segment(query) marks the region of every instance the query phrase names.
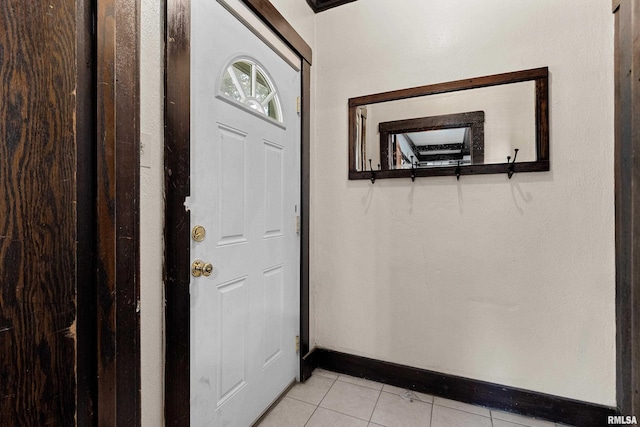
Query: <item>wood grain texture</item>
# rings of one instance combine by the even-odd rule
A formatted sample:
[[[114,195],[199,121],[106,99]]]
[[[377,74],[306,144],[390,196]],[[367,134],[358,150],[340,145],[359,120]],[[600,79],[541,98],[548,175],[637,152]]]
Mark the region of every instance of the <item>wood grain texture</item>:
[[[300,302],[300,377],[302,382],[307,380],[310,374],[305,368],[304,357],[310,352],[310,314],[309,310],[310,298],[310,290],[309,286],[310,272],[310,189],[311,172],[310,143],[311,127],[310,123],[311,117],[310,111],[311,99],[311,65],[303,59],[302,64],[302,105],[301,116],[302,124],[301,147],[301,227],[300,233],[301,237]]]
[[[5,0],[0,5],[0,199],[0,426],[73,425],[75,416],[76,382],[75,374],[76,266],[75,242],[76,238],[76,135],[75,131],[76,45],[76,1],[52,0],[46,3],[17,0]]]
[[[165,268],[164,277],[166,302],[165,309],[165,421],[167,426],[189,426],[190,354],[189,338],[190,324],[189,272],[190,258],[190,214],[184,208],[184,200],[190,193],[190,13],[190,0],[168,0],[166,13],[165,92]]]
[[[356,126],[356,111],[358,107],[385,102],[451,92],[535,80],[536,110],[536,140],[537,162],[520,162],[511,166],[506,164],[486,164],[466,165],[460,168],[460,175],[465,175],[499,173],[507,173],[512,166],[514,172],[527,172],[548,171],[550,166],[549,157],[549,122],[548,99],[548,67],[533,69],[492,75],[397,90],[352,98],[348,99],[348,106],[349,138],[348,142],[349,156],[349,172],[348,176],[350,180],[365,179],[372,179],[371,171],[364,170],[360,171],[356,169],[356,152],[358,148]],[[457,175],[459,170],[455,167],[419,168],[415,171],[409,169],[388,171],[383,167],[381,172],[375,172],[375,179]],[[381,163],[388,156],[385,152],[385,145],[380,143]],[[478,157],[484,161],[484,153],[478,153]]]
[[[97,175],[97,289],[98,400],[98,425],[119,425],[134,426],[140,424],[140,349],[139,326],[139,155],[140,151],[139,126],[139,1],[99,0],[97,4]]]
[[[548,67],[540,68],[486,76],[428,85],[380,93],[358,97],[350,98],[348,102],[348,106],[358,106],[396,100],[407,99],[416,97],[450,92],[498,85],[514,83],[545,78],[548,78]]]
[[[460,175],[473,175],[486,174],[507,173],[511,164],[503,163],[496,163],[494,164],[466,165],[460,168]],[[534,162],[518,162],[512,165],[514,173],[527,172],[541,172],[550,170],[550,166],[549,161],[542,160]],[[416,177],[451,176],[456,177],[456,166],[446,166],[448,167],[428,168],[417,168],[414,173]],[[398,169],[394,170],[381,170],[375,172],[375,179],[400,178],[410,178],[412,173],[411,169]],[[371,171],[350,171],[348,175],[350,180],[367,180],[371,179]]]
[[[92,1],[77,1],[77,20],[78,24],[77,53],[76,117],[77,149],[77,243],[76,247],[77,257],[77,374],[77,425],[90,427],[96,425],[97,403],[97,344],[96,340],[97,320],[97,302],[95,280],[96,265],[95,234],[96,217],[95,164],[95,142],[96,138],[95,117],[96,108],[95,91],[96,86],[95,75],[95,48],[93,34],[93,17],[94,11]]]

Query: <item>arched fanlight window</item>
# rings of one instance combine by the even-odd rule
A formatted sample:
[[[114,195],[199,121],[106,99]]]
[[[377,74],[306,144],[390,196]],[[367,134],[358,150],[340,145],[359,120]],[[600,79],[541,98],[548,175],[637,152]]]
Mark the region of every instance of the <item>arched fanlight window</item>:
[[[283,122],[280,104],[275,88],[268,77],[266,72],[256,63],[248,59],[243,58],[235,61],[225,69],[220,88],[221,94],[254,110],[281,123]]]

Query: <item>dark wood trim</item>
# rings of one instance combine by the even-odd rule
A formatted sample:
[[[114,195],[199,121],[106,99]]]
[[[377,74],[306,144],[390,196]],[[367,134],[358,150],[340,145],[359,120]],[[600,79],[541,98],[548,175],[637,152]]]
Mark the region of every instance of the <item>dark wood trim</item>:
[[[77,170],[77,256],[77,279],[76,283],[77,303],[77,426],[97,426],[97,400],[98,390],[97,367],[97,289],[95,285],[96,257],[96,134],[96,48],[93,28],[95,13],[95,3],[91,1],[78,1],[76,5],[78,34],[77,41],[77,65],[78,81],[76,90]]]
[[[445,129],[471,127],[472,140],[468,141],[469,153],[471,157],[471,164],[484,164],[484,126],[485,116],[483,111],[476,111],[453,114],[415,118],[385,122],[380,122],[378,126],[380,137],[380,161],[382,170],[389,170],[389,141],[390,135],[405,133],[409,133]],[[417,161],[423,160],[419,153],[415,152]],[[412,142],[412,149],[418,148]]]
[[[303,383],[311,375],[304,367],[304,358],[310,351],[310,317],[309,307],[310,293],[309,289],[310,265],[310,177],[311,160],[310,155],[311,117],[310,113],[311,99],[311,65],[304,59],[302,65],[302,87],[301,91],[302,97],[301,120],[302,120],[301,151],[301,246],[300,256],[301,258],[300,298],[300,378]]]
[[[272,4],[269,0],[242,0],[250,9],[290,47],[307,62],[312,65],[312,49]]]
[[[617,404],[620,413],[626,415],[637,415],[640,411],[640,369],[638,369],[638,345],[640,338],[640,267],[640,185],[640,0],[623,0],[619,5],[614,16],[615,27],[615,169],[616,255],[616,350]]]
[[[349,132],[348,146],[349,156],[349,179],[372,179],[374,174],[375,179],[409,177],[415,177],[482,174],[499,173],[512,171],[519,172],[549,171],[549,114],[548,91],[548,67],[499,74],[398,90],[352,98],[348,99],[348,122]],[[466,165],[459,167],[448,167],[407,169],[390,171],[382,167],[382,171],[360,171],[356,169],[356,151],[358,150],[356,124],[357,107],[378,103],[471,89],[521,82],[535,80],[536,117],[536,140],[537,162],[522,162],[511,165],[503,164],[488,164]],[[380,151],[381,157],[381,165],[384,165],[385,148],[382,142],[383,134],[381,133]]]
[[[377,360],[324,349],[315,349],[313,357],[315,366],[335,372],[368,379],[419,392],[490,408],[577,426],[607,425],[607,417],[616,413],[615,408],[575,400],[467,378]]]
[[[514,164],[501,163],[495,164],[468,165],[460,168],[459,175],[472,175],[508,173],[511,166],[514,173],[531,172],[542,172],[551,170],[549,161],[542,160],[534,162],[518,162]],[[456,176],[457,168],[453,166],[451,167],[425,168],[417,168],[414,173],[416,177],[451,176]],[[398,178],[411,178],[412,171],[409,169],[400,169],[396,170],[385,170],[375,171],[375,179]],[[370,180],[372,176],[371,171],[350,171],[348,176],[350,180]]]
[[[190,259],[189,214],[184,208],[184,200],[190,193],[190,10],[191,0],[167,0],[165,20],[166,53],[165,58],[165,268],[164,276],[166,304],[165,313],[165,422],[167,426],[188,426],[190,421],[189,412],[190,367],[189,330],[189,271]],[[268,0],[243,0],[253,11],[291,47],[298,53],[302,60],[301,169],[301,309],[300,317],[301,365],[301,379],[309,378],[311,372],[303,360],[309,349],[309,225],[310,209],[310,104],[311,49]]]
[[[167,8],[165,30],[166,41],[165,64],[165,211],[164,249],[165,263],[164,279],[166,303],[165,309],[165,421],[167,426],[188,426],[190,421],[189,391],[190,387],[190,349],[189,345],[190,323],[189,275],[190,255],[190,215],[183,205],[190,192],[190,32],[191,0],[167,0]]]
[[[539,78],[535,80],[536,89],[536,137],[537,159],[549,161],[549,106],[548,83],[548,77],[546,76],[543,78]]]
[[[349,173],[349,179],[354,179],[350,177],[352,173],[357,173],[356,156],[358,150],[357,141],[358,136],[357,127],[357,105],[349,105],[348,110],[348,151]],[[366,159],[362,159],[363,164]]]
[[[505,73],[441,83],[434,84],[392,91],[352,98],[349,99],[348,103],[349,107],[412,98],[421,96],[465,90],[527,81],[548,78],[548,67]]]
[[[307,2],[313,11],[317,13],[336,7],[349,3],[356,1],[357,0],[307,0]]]
[[[317,368],[318,366],[316,359],[316,348],[314,348],[306,355],[301,359],[301,367],[302,371],[301,380],[304,378],[303,382],[309,379],[312,375],[313,370]]]
[[[139,156],[140,152],[139,105],[139,1],[97,0],[96,31],[97,35],[97,217],[98,369],[98,424],[103,425],[140,425],[140,370],[139,265]]]
[[[484,123],[484,112],[482,111],[460,113],[416,118],[384,122],[379,123],[379,132],[397,133],[404,132],[402,133],[416,132],[428,130],[454,128],[467,126],[476,123]]]

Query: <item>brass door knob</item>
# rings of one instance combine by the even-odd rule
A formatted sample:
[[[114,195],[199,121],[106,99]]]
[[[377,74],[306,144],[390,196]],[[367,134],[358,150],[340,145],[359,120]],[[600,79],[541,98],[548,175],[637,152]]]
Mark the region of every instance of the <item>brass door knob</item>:
[[[191,272],[192,276],[197,277],[203,276],[207,277],[211,275],[213,270],[213,267],[211,263],[206,263],[201,260],[195,260],[192,264]]]

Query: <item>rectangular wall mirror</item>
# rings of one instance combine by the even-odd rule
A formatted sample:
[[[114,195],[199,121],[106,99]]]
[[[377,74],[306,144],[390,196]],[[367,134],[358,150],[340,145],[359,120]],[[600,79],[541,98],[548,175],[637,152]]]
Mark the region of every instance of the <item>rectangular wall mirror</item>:
[[[548,68],[535,69],[481,77],[387,92],[349,99],[349,179],[372,179],[452,175],[456,176],[473,174],[508,173],[549,171],[548,86]]]

